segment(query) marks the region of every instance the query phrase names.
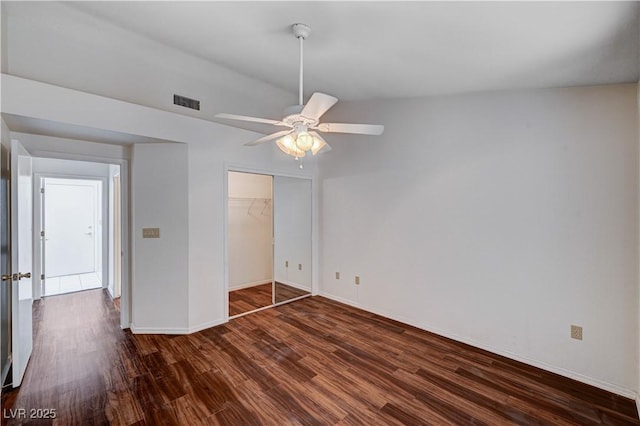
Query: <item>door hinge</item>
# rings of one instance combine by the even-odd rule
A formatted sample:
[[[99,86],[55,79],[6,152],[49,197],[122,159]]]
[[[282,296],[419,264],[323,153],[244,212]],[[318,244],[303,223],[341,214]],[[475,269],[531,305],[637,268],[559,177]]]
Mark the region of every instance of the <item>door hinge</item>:
[[[44,237],[45,233],[44,231],[41,231],[40,234],[41,237]]]
[[[45,275],[43,274],[41,274],[40,278],[41,280],[45,280]]]
[[[45,191],[44,188],[40,188],[40,193],[43,194],[44,194]]]

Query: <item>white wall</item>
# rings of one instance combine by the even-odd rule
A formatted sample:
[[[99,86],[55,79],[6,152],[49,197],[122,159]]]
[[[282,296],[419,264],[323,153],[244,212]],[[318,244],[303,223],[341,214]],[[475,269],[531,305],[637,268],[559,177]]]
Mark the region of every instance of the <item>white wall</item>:
[[[254,147],[243,147],[243,143],[252,139],[255,135],[224,126],[217,126],[216,130],[208,133],[209,140],[194,140],[189,143],[189,242],[190,254],[189,258],[190,294],[189,310],[190,332],[225,322],[225,312],[227,304],[225,284],[225,239],[225,205],[224,201],[225,185],[224,177],[227,169],[232,169],[260,173],[271,173],[298,176],[313,177],[316,172],[316,164],[311,161],[306,162],[303,170],[298,169],[298,164],[293,158],[282,154],[273,143]]]
[[[310,180],[279,176],[274,176],[274,268],[275,280],[295,287],[311,291],[312,277],[312,189]],[[289,266],[285,267],[287,260]],[[303,269],[298,269],[301,264]]]
[[[638,142],[636,85],[610,86],[476,94],[397,101],[338,104],[326,120],[348,117],[355,122],[384,123],[386,132],[380,138],[354,137],[333,143],[334,150],[320,163],[322,191],[321,224],[322,290],[325,295],[466,342],[567,375],[631,397],[638,388]],[[570,323],[584,326],[584,341],[570,340]],[[354,275],[361,275],[361,286],[354,285]],[[342,280],[335,280],[335,271],[342,272]]]
[[[125,135],[183,142],[187,143],[188,239],[188,306],[178,305],[175,316],[180,318],[178,324],[164,331],[183,332],[193,331],[224,322],[227,304],[225,280],[225,176],[227,167],[234,166],[257,172],[313,177],[316,171],[315,159],[305,159],[303,170],[298,169],[298,162],[280,152],[274,144],[264,144],[254,147],[244,147],[243,143],[254,139],[256,134],[207,121],[3,74],[2,79],[2,109],[4,113],[94,129],[102,129]],[[140,189],[135,181],[131,183],[135,206],[132,210],[139,223],[148,223],[157,214],[152,210],[163,203],[168,188],[146,181]],[[88,157],[93,147],[100,153],[96,157],[106,161],[115,153],[103,147],[110,145],[63,140],[51,148],[39,142],[58,139],[32,136],[33,146],[27,147],[34,154],[61,155],[65,152],[75,152]],[[135,303],[145,304],[141,309],[153,320],[153,324],[135,324],[139,331],[163,330],[167,322],[160,313],[164,306],[153,306],[150,300],[138,299]],[[144,151],[145,170],[138,174],[164,172],[163,167],[150,167],[154,162],[152,151],[159,150],[159,164],[166,160],[161,144],[153,144]],[[164,239],[154,244],[135,248],[136,254],[143,250],[146,258],[160,257],[170,248]],[[133,257],[131,262],[136,264],[136,275],[144,276],[143,264]],[[162,281],[154,290],[160,292],[174,283]],[[130,149],[112,145],[112,150],[128,155]],[[188,328],[183,327],[182,314],[188,315]],[[123,293],[122,307],[126,311],[127,295]],[[178,260],[175,266],[179,271],[183,267]],[[144,193],[144,199],[138,199],[138,193]],[[146,263],[144,267],[154,268],[152,264]],[[132,281],[131,288],[138,285]]]
[[[71,160],[77,163],[95,164],[100,163],[104,164],[119,163],[130,158],[130,150],[129,146],[112,145],[81,140],[52,137],[12,131],[11,133],[13,137],[17,138],[34,157],[55,159],[60,160]],[[81,168],[80,172],[92,174],[93,167],[84,167],[79,164],[75,164]],[[101,170],[99,176],[103,175]]]
[[[272,242],[273,238],[272,193],[272,176],[235,172],[229,172],[228,179],[228,247],[229,291],[271,282],[273,275],[273,263]]]
[[[25,78],[135,103],[195,117],[211,117],[216,113],[225,111],[260,116],[269,112],[274,105],[276,113],[297,100],[296,95],[238,73],[106,22],[98,17],[87,15],[66,4],[51,2],[33,2],[35,3],[2,6],[10,12],[3,15],[3,28],[8,40],[8,49],[2,49],[2,55],[6,57],[6,66],[2,72]],[[197,111],[172,104],[174,93],[201,100],[201,110]],[[204,43],[220,41],[209,40]]]
[[[173,330],[180,332],[188,328],[188,295],[189,275],[188,271],[189,245],[188,237],[189,225],[188,221],[187,146],[183,144],[138,144],[133,146],[132,189],[133,210],[132,227],[133,262],[132,313],[132,331],[137,332],[169,332]],[[160,238],[142,238],[142,228],[160,228]]]

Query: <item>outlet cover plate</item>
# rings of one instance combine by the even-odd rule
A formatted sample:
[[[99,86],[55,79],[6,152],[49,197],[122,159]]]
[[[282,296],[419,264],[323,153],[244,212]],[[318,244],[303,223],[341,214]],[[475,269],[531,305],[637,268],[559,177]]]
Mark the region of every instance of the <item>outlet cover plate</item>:
[[[583,340],[583,330],[581,326],[573,325],[571,325],[571,338],[579,340]]]

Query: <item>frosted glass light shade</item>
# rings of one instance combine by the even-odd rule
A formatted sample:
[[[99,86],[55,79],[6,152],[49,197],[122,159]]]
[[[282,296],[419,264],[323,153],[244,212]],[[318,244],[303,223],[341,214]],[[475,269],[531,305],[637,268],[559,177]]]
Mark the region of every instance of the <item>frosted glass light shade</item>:
[[[321,150],[326,146],[326,142],[322,139],[318,137],[314,136],[313,137],[313,144],[311,148],[311,151],[314,156]]]
[[[296,157],[305,157],[305,152],[299,149],[296,145],[294,138],[290,135],[287,135],[275,141],[280,150],[289,155]]]
[[[298,148],[302,151],[307,151],[311,149],[313,145],[314,142],[312,136],[308,134],[310,133],[304,132],[300,132],[297,137],[295,143]]]

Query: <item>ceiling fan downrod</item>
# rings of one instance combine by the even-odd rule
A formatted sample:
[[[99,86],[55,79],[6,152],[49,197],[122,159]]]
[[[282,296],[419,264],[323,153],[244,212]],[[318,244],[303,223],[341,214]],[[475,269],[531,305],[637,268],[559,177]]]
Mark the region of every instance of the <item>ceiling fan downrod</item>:
[[[311,31],[309,26],[305,24],[300,23],[292,24],[292,31],[293,33],[299,41],[299,104],[300,106],[304,105],[303,100],[303,44],[305,39],[309,36]]]

